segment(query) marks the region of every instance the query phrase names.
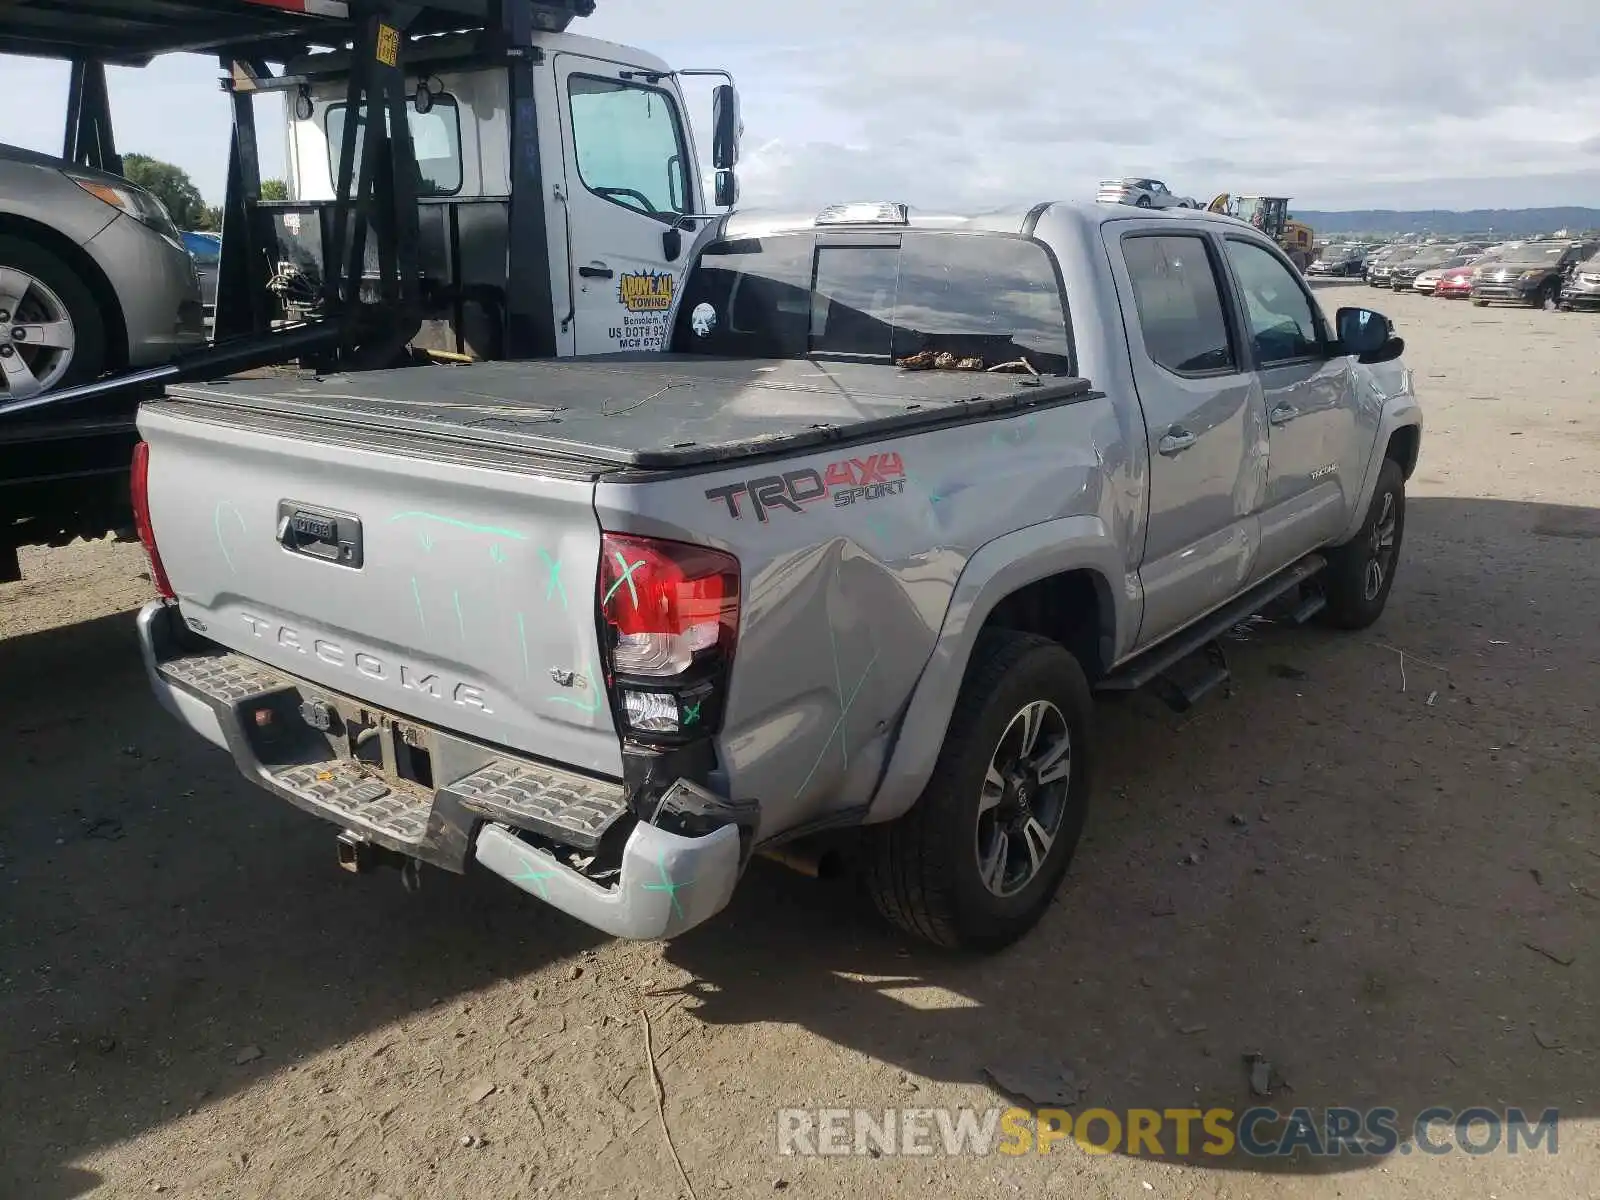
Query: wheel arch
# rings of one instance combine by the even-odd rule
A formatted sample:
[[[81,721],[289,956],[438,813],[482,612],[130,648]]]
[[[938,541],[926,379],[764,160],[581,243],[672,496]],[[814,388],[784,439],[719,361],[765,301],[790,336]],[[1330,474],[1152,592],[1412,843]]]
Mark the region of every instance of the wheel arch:
[[[1420,451],[1420,427],[1416,425],[1404,425],[1394,430],[1389,439],[1385,449],[1385,457],[1394,460],[1401,466],[1404,478],[1409,481],[1416,467]]]
[[[92,295],[101,314],[106,338],[107,369],[120,369],[128,364],[128,342],[125,318],[115,288],[93,257],[71,239],[49,225],[18,214],[0,212],[0,234],[28,241],[56,256],[75,272]]]
[[[986,629],[1005,628],[1047,636],[1065,645],[1079,660],[1091,682],[1106,672],[1117,654],[1121,636],[1138,623],[1130,598],[1112,582],[1122,578],[1121,553],[1099,517],[1075,517],[1046,522],[998,538],[979,549],[969,560],[955,588],[934,649],[901,712],[889,757],[864,819],[868,824],[892,820],[910,809],[930,779],[979,635]]]

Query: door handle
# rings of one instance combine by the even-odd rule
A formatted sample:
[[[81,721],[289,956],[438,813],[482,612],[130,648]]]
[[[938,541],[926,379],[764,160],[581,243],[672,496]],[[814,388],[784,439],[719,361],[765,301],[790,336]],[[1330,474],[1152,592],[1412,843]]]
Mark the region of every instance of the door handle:
[[[1283,425],[1297,418],[1300,414],[1300,410],[1293,405],[1284,403],[1274,407],[1269,414],[1269,420],[1272,425]]]
[[[1191,447],[1196,443],[1196,435],[1178,426],[1173,426],[1160,440],[1158,444],[1159,453],[1164,456],[1174,456]]]
[[[597,279],[609,279],[614,277],[614,270],[603,264],[595,264],[578,268],[579,277]]]

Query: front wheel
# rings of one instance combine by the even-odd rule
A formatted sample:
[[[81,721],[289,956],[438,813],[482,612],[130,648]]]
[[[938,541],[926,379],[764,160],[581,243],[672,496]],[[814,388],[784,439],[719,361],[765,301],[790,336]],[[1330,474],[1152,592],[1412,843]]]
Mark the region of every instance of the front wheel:
[[[914,807],[901,819],[868,831],[867,883],[880,912],[900,928],[932,943],[952,949],[994,951],[1014,942],[1036,924],[1060,885],[1080,837],[1086,815],[1092,706],[1087,680],[1077,660],[1057,642],[1027,634],[995,629],[979,636],[930,782]]]
[[[1385,458],[1363,527],[1353,539],[1329,552],[1322,578],[1326,605],[1322,613],[1328,625],[1349,630],[1365,629],[1376,621],[1384,609],[1393,584],[1403,538],[1405,515],[1405,476],[1399,463]]]
[[[26,399],[50,390],[94,379],[105,365],[106,343],[103,318],[93,294],[72,268],[52,251],[13,235],[0,235],[0,402]]]
[[[1472,298],[1471,302],[1476,307],[1487,307],[1489,303],[1488,299],[1476,298]]]
[[[1551,280],[1541,287],[1532,301],[1532,306],[1547,311],[1554,311],[1559,308],[1561,287],[1559,280]]]

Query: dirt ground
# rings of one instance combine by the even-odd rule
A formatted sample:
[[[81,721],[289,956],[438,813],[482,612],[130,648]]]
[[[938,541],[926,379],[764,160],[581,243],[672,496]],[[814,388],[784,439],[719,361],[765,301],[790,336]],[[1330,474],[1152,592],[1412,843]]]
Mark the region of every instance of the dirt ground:
[[[1096,807],[1065,889],[1037,932],[995,960],[956,960],[907,944],[878,923],[851,890],[758,862],[725,915],[672,944],[612,943],[492,879],[428,874],[415,895],[391,871],[357,879],[335,870],[332,829],[240,781],[227,758],[181,728],[146,696],[129,616],[148,588],[138,546],[92,545],[27,555],[25,583],[0,587],[0,1195],[26,1200],[78,1197],[665,1197],[684,1194],[658,1117],[641,1013],[647,1012],[672,1140],[700,1200],[714,1196],[1564,1197],[1600,1196],[1600,719],[1600,318],[1430,300],[1330,283],[1323,300],[1373,304],[1399,323],[1428,418],[1397,585],[1387,615],[1366,634],[1263,628],[1229,645],[1237,686],[1180,718],[1145,698],[1103,707]],[[1002,1103],[988,1070],[1066,1063],[1081,1087],[1080,1108],[1249,1107],[1246,1052],[1272,1060],[1279,1105],[1560,1109],[1559,1152],[1274,1162],[1243,1157],[1090,1155],[1069,1143],[1029,1156],[797,1158],[777,1155],[775,1109],[790,1106],[929,1107]]]

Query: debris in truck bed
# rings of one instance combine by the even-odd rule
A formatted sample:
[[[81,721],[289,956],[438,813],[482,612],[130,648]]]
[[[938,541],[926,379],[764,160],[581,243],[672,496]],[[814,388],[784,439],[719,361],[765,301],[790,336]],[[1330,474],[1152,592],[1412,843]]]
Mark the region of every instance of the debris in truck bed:
[[[906,370],[938,370],[981,371],[985,370],[984,360],[977,356],[960,357],[949,351],[934,352],[930,349],[925,349],[914,354],[896,360],[896,366]]]

